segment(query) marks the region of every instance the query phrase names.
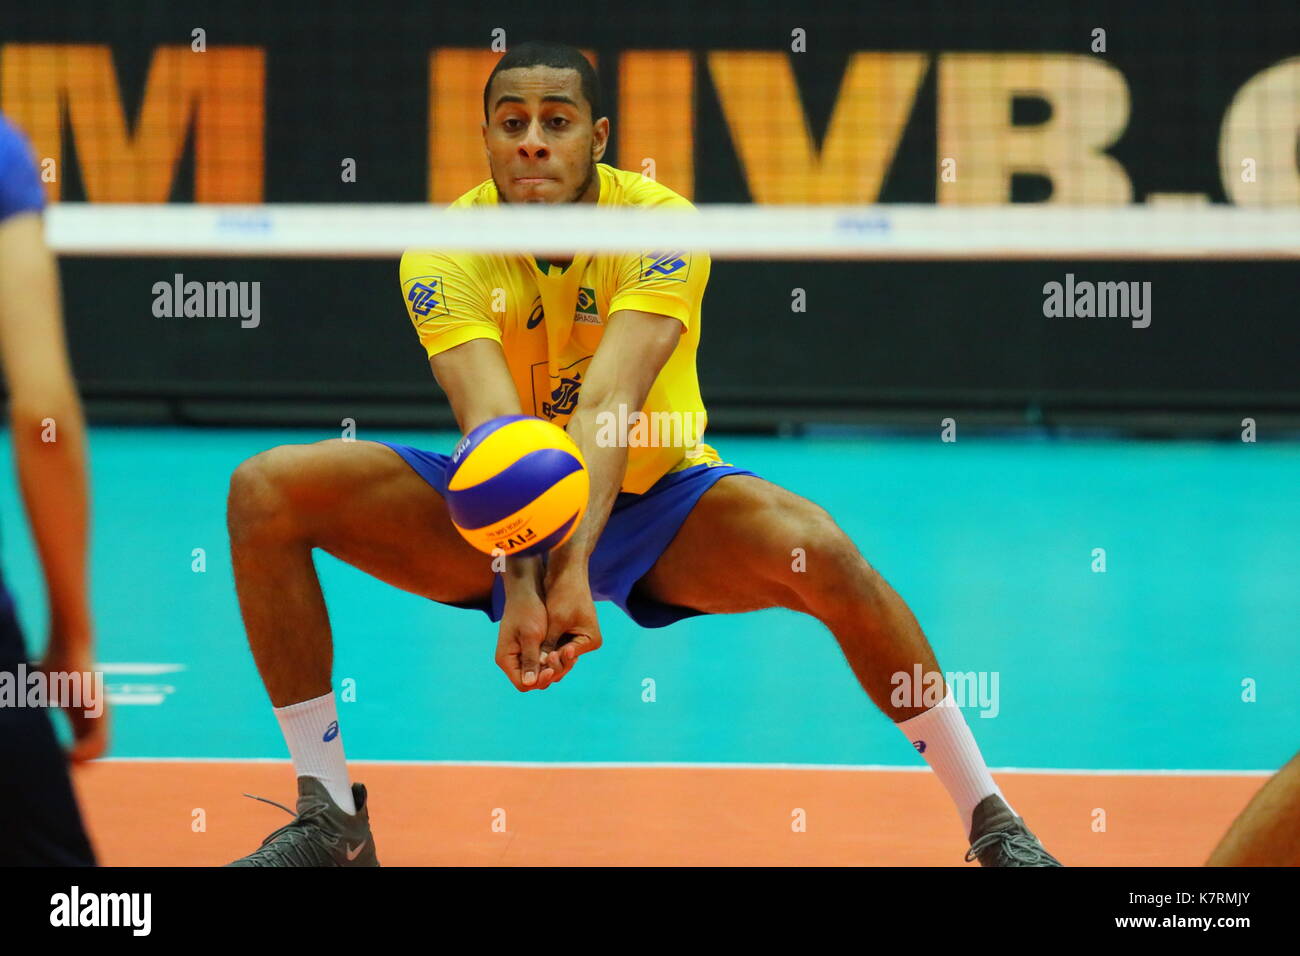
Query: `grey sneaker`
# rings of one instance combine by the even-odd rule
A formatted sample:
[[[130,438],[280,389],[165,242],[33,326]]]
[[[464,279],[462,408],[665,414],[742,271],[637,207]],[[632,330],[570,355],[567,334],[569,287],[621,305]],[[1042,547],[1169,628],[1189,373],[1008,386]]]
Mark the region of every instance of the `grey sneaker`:
[[[1021,818],[1015,816],[1002,798],[994,793],[981,800],[972,815],[971,846],[965,857],[968,863],[977,858],[983,867],[1062,867],[1061,863],[1049,854]]]
[[[366,787],[358,783],[351,785],[357,811],[355,815],[347,815],[333,802],[322,782],[315,777],[303,776],[298,778],[299,794],[295,819],[268,836],[257,851],[226,865],[236,867],[379,867],[368,818]],[[267,799],[245,795],[272,804],[292,813],[287,807]]]

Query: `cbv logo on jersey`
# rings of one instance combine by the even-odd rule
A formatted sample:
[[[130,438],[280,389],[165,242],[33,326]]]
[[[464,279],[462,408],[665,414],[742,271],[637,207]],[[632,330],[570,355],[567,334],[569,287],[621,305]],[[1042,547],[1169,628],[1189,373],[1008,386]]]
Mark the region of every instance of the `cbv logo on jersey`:
[[[556,417],[571,414],[577,405],[582,379],[581,373],[575,372],[572,377],[561,378],[560,383],[551,393],[551,401],[542,403],[543,412],[547,418],[552,419]]]
[[[413,314],[423,317],[445,316],[449,314],[449,310],[446,306],[441,277],[435,276],[423,276],[414,280],[406,295]]]
[[[644,265],[642,273],[642,279],[663,278],[669,278],[675,281],[685,281],[689,272],[688,262],[683,251],[655,251],[644,253],[643,259],[650,260],[648,265]]]
[[[546,362],[535,363],[532,368],[532,379],[534,402],[534,415],[551,420],[571,414],[576,408],[585,371],[592,358],[589,354],[558,370],[558,375],[551,375]]]

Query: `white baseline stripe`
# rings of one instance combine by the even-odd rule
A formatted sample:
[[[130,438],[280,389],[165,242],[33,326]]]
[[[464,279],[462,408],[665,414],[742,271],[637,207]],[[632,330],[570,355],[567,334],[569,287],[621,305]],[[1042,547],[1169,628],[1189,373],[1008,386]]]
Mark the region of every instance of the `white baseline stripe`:
[[[155,675],[179,672],[185,670],[185,664],[142,662],[117,662],[113,663],[101,663],[96,665],[96,669],[106,674]]]
[[[349,765],[370,766],[418,766],[485,767],[546,769],[698,769],[749,770],[875,771],[930,772],[927,766],[699,762],[553,762],[519,761],[411,760],[378,760],[357,759],[348,761]],[[1084,769],[995,767],[990,769],[992,773],[1098,776],[1270,776],[1277,770],[1161,769]],[[244,764],[290,764],[288,758],[190,758],[174,757],[106,757],[95,762],[124,763],[221,763]]]
[[[161,705],[164,700],[164,694],[144,694],[114,693],[110,692],[107,696],[109,703],[116,705]]]

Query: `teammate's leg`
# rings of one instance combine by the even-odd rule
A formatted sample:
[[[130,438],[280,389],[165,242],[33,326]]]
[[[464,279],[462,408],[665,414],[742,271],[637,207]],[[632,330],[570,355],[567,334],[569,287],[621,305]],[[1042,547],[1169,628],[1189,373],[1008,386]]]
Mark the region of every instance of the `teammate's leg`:
[[[459,603],[488,598],[493,583],[490,562],[461,539],[452,527],[442,497],[393,450],[379,443],[333,440],[308,445],[280,446],[248,459],[232,475],[228,504],[228,521],[236,586],[249,643],[293,759],[299,785],[298,815],[293,824],[274,834],[262,848],[237,862],[237,866],[376,865],[364,788],[349,781],[331,678],[333,651],[328,615],[311,553],[318,547],[389,584],[440,602]]]
[[[0,866],[94,866],[96,861],[80,815],[68,768],[68,759],[58,741],[48,708],[0,706],[0,766],[10,772],[0,784],[0,813],[5,835],[0,841]],[[20,679],[19,664],[28,662],[26,650],[14,611],[0,593],[0,679],[16,685]]]
[[[785,489],[755,476],[728,475],[704,493],[665,552],[638,585],[643,594],[658,601],[711,613],[733,613],[777,606],[808,613],[823,622],[835,636],[860,683],[881,711],[891,718],[931,766],[955,802],[962,824],[982,862],[998,860],[997,865],[1019,865],[1039,858],[1041,848],[1016,819],[989,772],[960,709],[951,704],[950,691],[939,705],[918,702],[911,693],[896,701],[896,674],[912,680],[916,669],[944,686],[935,656],[909,608],[823,508]],[[1008,834],[992,840],[982,838],[991,831]]]
[[[1261,788],[1231,825],[1207,862],[1206,866],[1300,866],[1300,753],[1298,753]]]

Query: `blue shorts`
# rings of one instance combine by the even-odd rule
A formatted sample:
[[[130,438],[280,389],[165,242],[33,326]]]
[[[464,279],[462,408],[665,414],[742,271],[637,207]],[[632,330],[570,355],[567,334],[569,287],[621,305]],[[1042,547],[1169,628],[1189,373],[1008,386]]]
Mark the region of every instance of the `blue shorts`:
[[[641,627],[664,627],[680,619],[705,613],[694,609],[662,603],[634,593],[635,586],[667,548],[699,498],[721,478],[727,475],[754,475],[750,471],[726,464],[701,464],[665,475],[643,494],[619,493],[591,558],[588,570],[593,600],[614,602]],[[380,442],[397,452],[428,484],[445,497],[450,456],[390,442]],[[453,605],[482,610],[495,622],[501,619],[504,606],[504,586],[501,576],[496,574],[490,599]]]

